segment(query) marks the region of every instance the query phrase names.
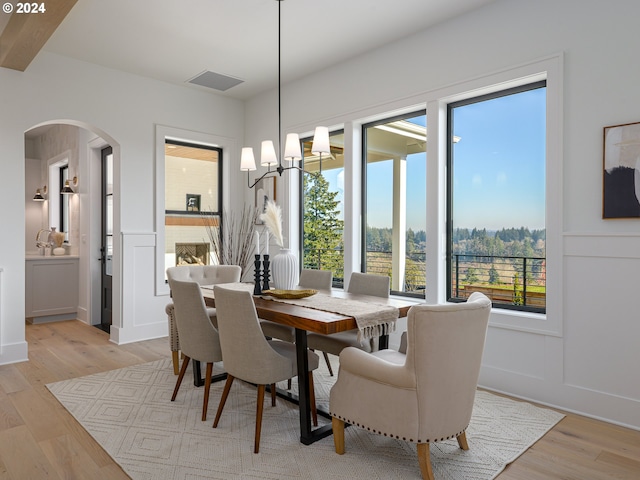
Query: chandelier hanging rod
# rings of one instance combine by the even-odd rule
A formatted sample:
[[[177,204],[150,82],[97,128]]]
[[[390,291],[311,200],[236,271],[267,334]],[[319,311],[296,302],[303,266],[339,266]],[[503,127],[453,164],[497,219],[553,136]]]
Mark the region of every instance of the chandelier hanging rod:
[[[284,157],[290,161],[292,165],[284,167],[282,159],[282,146],[281,148],[282,128],[281,87],[281,4],[282,0],[276,0],[278,4],[278,87],[277,91],[278,99],[278,153],[276,158],[273,142],[269,140],[262,141],[261,150],[261,166],[267,166],[267,171],[251,183],[249,176],[249,171],[256,171],[256,165],[252,147],[242,147],[240,169],[247,172],[247,182],[248,188],[253,188],[262,180],[267,177],[274,177],[277,173],[280,177],[284,171],[293,169],[304,172],[302,168],[295,164],[302,159],[300,141],[297,133],[288,133],[286,139]],[[321,169],[322,155],[330,153],[328,127],[316,127],[312,145],[312,153],[320,155],[320,167]],[[277,165],[276,170],[271,170],[272,165]]]

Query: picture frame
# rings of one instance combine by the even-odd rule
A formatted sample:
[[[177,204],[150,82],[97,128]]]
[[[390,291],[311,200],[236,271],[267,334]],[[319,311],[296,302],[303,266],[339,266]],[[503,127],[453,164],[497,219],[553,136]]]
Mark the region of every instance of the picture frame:
[[[276,177],[265,177],[256,184],[255,189],[255,207],[258,215],[257,216],[256,225],[262,225],[265,223],[260,219],[260,215],[265,212],[267,202],[270,200],[276,201]]]
[[[622,218],[640,218],[640,122],[624,124],[604,127],[603,136],[603,194],[602,215],[603,219]]]
[[[201,194],[194,194],[186,193],[186,205],[185,210],[190,213],[199,213],[201,210]]]

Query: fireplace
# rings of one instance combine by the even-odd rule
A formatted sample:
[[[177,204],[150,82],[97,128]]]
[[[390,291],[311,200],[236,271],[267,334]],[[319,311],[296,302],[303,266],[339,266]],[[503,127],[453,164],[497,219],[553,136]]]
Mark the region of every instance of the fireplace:
[[[209,264],[210,245],[207,243],[175,243],[176,266],[185,265],[205,265]]]

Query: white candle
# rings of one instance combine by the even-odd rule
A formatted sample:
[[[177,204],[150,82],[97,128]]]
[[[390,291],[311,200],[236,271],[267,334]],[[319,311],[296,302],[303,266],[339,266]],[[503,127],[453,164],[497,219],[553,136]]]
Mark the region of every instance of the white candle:
[[[270,238],[268,229],[265,229],[265,243],[266,249],[265,254],[268,255],[269,253],[269,246]]]
[[[254,236],[255,242],[255,255],[260,255],[259,235],[259,233],[257,232],[255,232]]]

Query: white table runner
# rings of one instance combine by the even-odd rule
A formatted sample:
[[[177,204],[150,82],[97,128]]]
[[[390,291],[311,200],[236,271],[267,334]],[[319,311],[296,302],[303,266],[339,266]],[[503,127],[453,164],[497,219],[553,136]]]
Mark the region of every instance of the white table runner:
[[[312,296],[300,299],[282,299],[269,296],[264,296],[263,298],[313,309],[354,317],[359,328],[358,340],[374,338],[383,335],[387,335],[395,330],[397,320],[399,316],[399,310],[395,307],[380,303],[333,297],[331,295],[320,292]]]
[[[374,300],[364,301],[336,297],[320,292],[312,296],[299,299],[282,299],[267,295],[260,297],[265,299],[343,315],[353,317],[358,325],[358,340],[368,339],[389,334],[395,330],[397,320],[399,316],[399,311],[396,307],[390,306],[385,303],[378,303]],[[242,290],[253,292],[254,285],[250,283],[230,283],[219,285],[225,288]],[[201,287],[213,290],[213,284]]]

